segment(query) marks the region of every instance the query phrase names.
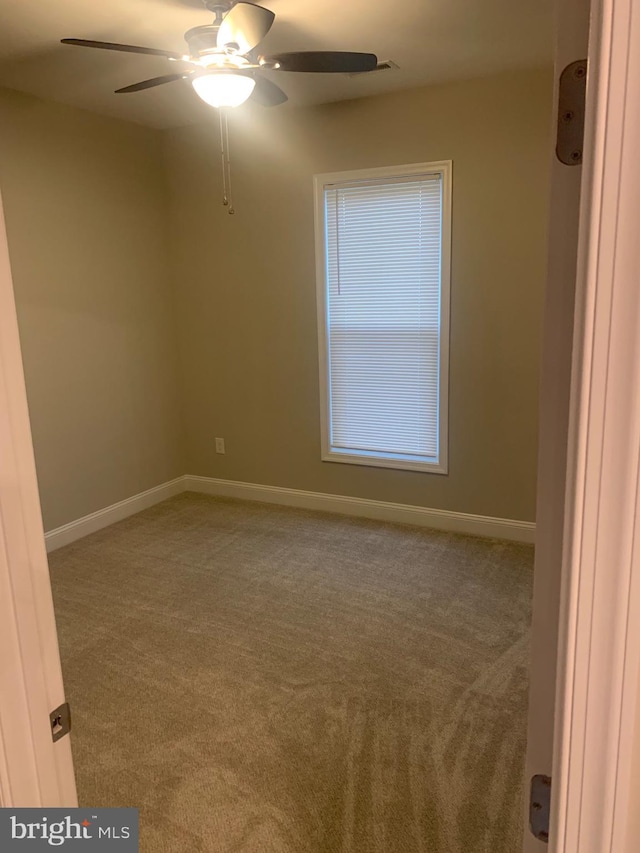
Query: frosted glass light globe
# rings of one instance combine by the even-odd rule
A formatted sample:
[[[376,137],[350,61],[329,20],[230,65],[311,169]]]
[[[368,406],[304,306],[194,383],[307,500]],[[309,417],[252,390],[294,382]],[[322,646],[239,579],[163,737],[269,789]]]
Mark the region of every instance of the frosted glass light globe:
[[[193,88],[201,99],[211,106],[216,107],[235,107],[245,102],[251,95],[255,85],[255,80],[245,75],[217,71],[206,74],[200,74],[192,79]]]

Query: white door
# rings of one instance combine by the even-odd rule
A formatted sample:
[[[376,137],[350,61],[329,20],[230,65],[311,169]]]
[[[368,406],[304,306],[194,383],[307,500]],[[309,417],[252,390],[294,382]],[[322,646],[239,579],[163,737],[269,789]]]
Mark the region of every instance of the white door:
[[[65,701],[39,500],[4,219],[0,201],[0,807],[50,806],[77,806],[69,735],[53,742],[50,713]]]

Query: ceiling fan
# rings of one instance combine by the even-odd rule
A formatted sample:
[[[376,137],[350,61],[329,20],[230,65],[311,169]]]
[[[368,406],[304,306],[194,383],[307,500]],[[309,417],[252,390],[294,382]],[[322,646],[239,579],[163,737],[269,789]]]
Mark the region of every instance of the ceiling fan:
[[[261,55],[255,50],[273,26],[275,14],[264,7],[248,2],[216,2],[212,0],[203,0],[205,7],[215,15],[214,23],[191,28],[184,35],[190,52],[184,55],[166,50],[114,43],[80,39],[62,39],[62,43],[86,47],[164,57],[170,61],[186,63],[191,68],[147,80],[115,90],[119,94],[136,92],[184,79],[189,80],[200,98],[213,107],[233,107],[242,104],[249,98],[265,106],[275,106],[286,102],[287,96],[283,90],[259,73],[264,69],[276,71],[325,73],[362,73],[372,71],[377,67],[377,57],[370,53],[323,51],[290,52],[267,56]]]

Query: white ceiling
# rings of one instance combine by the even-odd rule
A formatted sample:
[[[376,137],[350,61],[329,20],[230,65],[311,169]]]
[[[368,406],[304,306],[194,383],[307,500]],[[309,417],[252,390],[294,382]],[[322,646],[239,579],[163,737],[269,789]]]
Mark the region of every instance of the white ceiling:
[[[293,50],[356,50],[376,53],[381,60],[393,59],[401,69],[359,76],[270,73],[271,78],[286,91],[293,106],[354,98],[449,80],[483,76],[502,71],[544,65],[552,60],[553,0],[329,0],[263,0],[277,16],[273,28],[260,47],[263,53]],[[59,45],[60,38],[84,38],[137,44],[184,52],[183,33],[190,27],[211,22],[214,16],[197,0],[57,0],[0,0],[0,85],[159,128],[191,123],[211,114],[185,81],[134,94],[114,95],[113,89],[175,70],[174,64],[159,58]]]

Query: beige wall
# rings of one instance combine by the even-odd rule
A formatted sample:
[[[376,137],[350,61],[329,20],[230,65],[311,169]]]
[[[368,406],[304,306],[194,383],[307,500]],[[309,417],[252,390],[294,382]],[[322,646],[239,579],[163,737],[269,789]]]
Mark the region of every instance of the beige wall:
[[[0,185],[4,202],[45,528],[50,529],[184,473],[181,455],[181,422],[176,365],[176,346],[170,275],[167,264],[166,196],[159,133],[0,89]]]
[[[216,123],[166,132],[166,151],[172,191],[172,239],[185,401],[187,473],[527,520],[534,518],[536,463],[537,391],[545,260],[552,75],[550,71],[522,72],[303,110],[244,110],[233,114],[232,135],[236,216],[228,216],[222,207]],[[312,177],[314,173],[452,158],[454,162],[450,430],[450,471],[448,476],[321,462],[316,324]],[[227,455],[215,455],[214,437],[226,438]]]
[[[216,123],[162,133],[0,89],[0,182],[5,206],[45,527],[51,529],[186,472],[196,474],[512,518],[534,518],[539,337],[544,278],[551,91],[551,71],[533,71],[306,109],[244,109],[233,114],[232,135],[236,216],[228,216],[220,204],[221,186]],[[450,440],[449,476],[320,462],[312,175],[319,172],[440,159],[454,160]],[[226,438],[227,455],[215,455],[214,437]]]

